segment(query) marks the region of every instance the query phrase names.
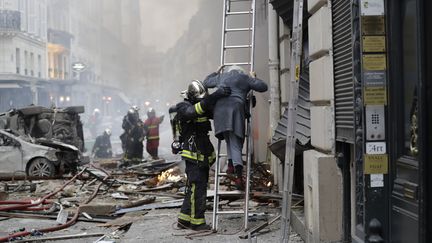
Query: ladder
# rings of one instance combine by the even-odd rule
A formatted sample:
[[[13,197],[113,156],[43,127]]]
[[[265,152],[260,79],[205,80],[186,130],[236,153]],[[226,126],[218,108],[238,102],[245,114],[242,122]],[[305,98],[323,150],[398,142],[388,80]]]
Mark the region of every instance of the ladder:
[[[220,64],[224,66],[231,66],[235,65],[244,67],[246,71],[254,71],[255,31],[255,15],[256,4],[255,0],[224,0],[223,11],[222,34],[221,57]],[[244,229],[248,228],[249,201],[250,185],[250,171],[253,149],[253,138],[250,136],[252,127],[252,119],[248,118],[247,122],[245,138],[246,138],[246,159],[247,163],[246,168],[246,186],[244,194],[245,201],[243,210],[227,211],[219,211],[219,197],[225,193],[219,192],[220,178],[228,174],[221,172],[220,159],[228,156],[225,154],[221,154],[221,139],[218,142],[217,156],[215,166],[214,193],[213,218],[212,229],[217,232],[218,224],[218,216],[224,214],[244,214]],[[236,19],[240,22],[248,22],[250,26],[244,27],[233,27],[232,24]],[[248,39],[247,43],[231,43],[232,39],[240,37],[244,39]],[[250,115],[252,110],[252,102],[249,102],[249,109]],[[248,95],[249,100],[251,101],[253,94],[251,91]],[[241,196],[244,193],[236,193]]]
[[[281,230],[282,234],[281,238],[281,242],[285,243],[289,242],[291,218],[292,192],[293,181],[296,138],[295,136],[296,132],[296,123],[300,74],[300,69],[302,50],[302,41],[303,29],[302,25],[303,19],[303,8],[304,0],[294,0],[293,15],[292,40],[292,49],[291,56],[289,92],[288,117],[285,158],[283,184],[283,199],[281,221]]]

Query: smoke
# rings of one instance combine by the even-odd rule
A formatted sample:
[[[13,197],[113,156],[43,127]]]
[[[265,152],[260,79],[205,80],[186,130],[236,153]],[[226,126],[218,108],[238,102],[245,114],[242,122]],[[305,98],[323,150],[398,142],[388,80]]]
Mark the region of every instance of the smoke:
[[[142,43],[146,46],[154,47],[157,51],[164,52],[168,49],[174,46],[183,33],[188,29],[189,22],[194,14],[199,10],[200,0],[160,0],[158,1],[141,1],[141,11],[142,33]]]

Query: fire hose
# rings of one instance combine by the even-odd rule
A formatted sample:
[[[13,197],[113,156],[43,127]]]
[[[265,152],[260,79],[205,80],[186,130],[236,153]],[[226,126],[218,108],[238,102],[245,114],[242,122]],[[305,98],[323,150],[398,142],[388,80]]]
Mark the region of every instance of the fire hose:
[[[46,195],[39,200],[26,204],[14,205],[12,206],[0,207],[0,211],[6,211],[24,209],[30,207],[32,207],[37,206],[41,204],[51,197],[55,195],[59,192],[61,191],[68,185],[77,179],[78,176],[82,174],[87,170],[85,169],[84,169],[81,171],[64,184],[58,189]]]
[[[47,199],[51,197],[56,194],[62,190],[69,184],[73,182],[77,177],[83,173],[87,169],[83,169],[82,171],[77,174],[67,182],[61,187],[55,191],[45,196],[40,200],[36,203],[25,204],[6,207],[0,208],[0,211],[15,210],[20,209],[24,209],[27,207],[31,207],[39,205],[43,203]],[[36,231],[44,233],[56,231],[69,227],[75,223],[79,216],[80,210],[79,206],[75,211],[73,217],[64,224],[52,227],[44,228]],[[11,234],[5,237],[0,237],[0,242],[7,242],[17,237],[24,237],[33,233],[28,231],[22,231],[24,232],[19,232]],[[103,183],[101,182],[93,193],[84,203],[88,203],[94,199]],[[105,180],[109,177],[107,176],[103,179]]]

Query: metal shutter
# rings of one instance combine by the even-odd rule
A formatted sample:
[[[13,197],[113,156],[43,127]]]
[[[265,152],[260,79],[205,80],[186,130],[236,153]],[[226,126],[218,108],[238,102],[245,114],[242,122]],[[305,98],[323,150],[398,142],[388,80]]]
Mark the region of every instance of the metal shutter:
[[[354,143],[354,103],[353,60],[353,49],[352,45],[353,41],[352,34],[352,16],[351,1],[345,0],[332,0],[333,44],[334,77],[335,105],[336,141]]]

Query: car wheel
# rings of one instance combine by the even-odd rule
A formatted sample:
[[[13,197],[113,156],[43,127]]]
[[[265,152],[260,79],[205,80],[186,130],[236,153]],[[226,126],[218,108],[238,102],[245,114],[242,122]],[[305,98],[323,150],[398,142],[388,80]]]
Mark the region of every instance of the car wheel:
[[[55,172],[55,167],[53,163],[48,160],[44,158],[37,158],[33,160],[32,160],[28,168],[27,173],[30,176],[49,177],[54,176],[56,171]]]

